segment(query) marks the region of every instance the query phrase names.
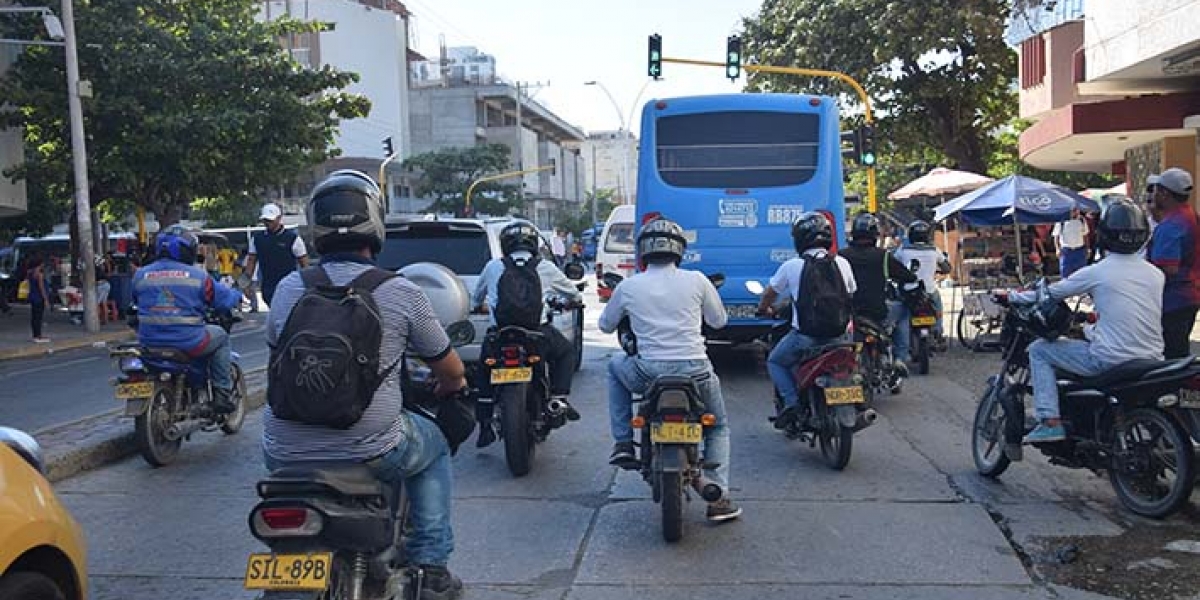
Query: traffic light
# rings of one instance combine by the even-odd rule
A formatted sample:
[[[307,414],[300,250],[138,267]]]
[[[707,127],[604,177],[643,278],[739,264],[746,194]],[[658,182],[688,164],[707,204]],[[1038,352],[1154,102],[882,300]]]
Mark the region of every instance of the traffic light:
[[[662,39],[660,34],[654,34],[649,36],[648,41],[649,45],[648,56],[648,75],[656,80],[662,76]]]
[[[860,141],[860,133],[858,129],[850,131],[844,131],[840,133],[841,151],[842,157],[848,159],[858,162],[861,156]]]
[[[742,58],[741,45],[741,41],[739,36],[730,36],[727,38],[726,61],[726,75],[730,80],[735,80],[741,75],[741,62]]]
[[[859,142],[858,146],[859,158],[859,163],[868,167],[873,167],[876,163],[875,138],[874,127],[871,125],[863,125],[859,130]]]
[[[389,157],[394,154],[393,139],[389,136],[383,140],[384,157]]]

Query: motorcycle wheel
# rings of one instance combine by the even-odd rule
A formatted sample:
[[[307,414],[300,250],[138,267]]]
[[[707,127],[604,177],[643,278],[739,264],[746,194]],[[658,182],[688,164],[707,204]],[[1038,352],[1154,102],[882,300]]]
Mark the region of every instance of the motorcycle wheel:
[[[928,375],[930,368],[930,342],[928,337],[919,337],[917,343],[917,349],[918,373],[922,375]]]
[[[234,412],[226,415],[220,427],[223,433],[230,435],[236,434],[241,429],[246,415],[248,398],[247,397],[244,375],[239,365],[235,364],[232,367],[232,376],[233,382],[232,399],[237,407]]]
[[[535,439],[530,424],[527,402],[528,384],[509,384],[495,387],[496,400],[502,405],[502,419],[501,423],[507,464],[513,476],[521,477],[530,473],[535,447]]]
[[[683,498],[684,492],[682,474],[677,472],[660,473],[660,480],[662,499],[661,505],[662,509],[662,529],[664,540],[670,543],[678,542],[683,536]]]
[[[574,342],[574,348],[576,361],[575,366],[575,371],[578,372],[582,367],[584,351],[584,312],[582,308],[577,310],[575,335]]]
[[[1160,410],[1148,408],[1132,410],[1122,418],[1118,418],[1113,433],[1112,464],[1109,474],[1115,492],[1123,505],[1135,514],[1156,519],[1165,518],[1180,509],[1189,499],[1194,483],[1194,453],[1190,437],[1176,421]]]
[[[999,384],[991,384],[982,397],[976,411],[972,431],[972,455],[978,473],[989,478],[997,478],[1004,473],[1011,463],[1005,451],[1006,412],[1000,399]]]
[[[839,421],[834,407],[825,407],[824,421],[818,434],[822,456],[827,465],[834,470],[843,470],[850,460],[853,442],[853,428],[842,426]]]
[[[166,429],[172,424],[172,395],[166,387],[157,386],[148,406],[143,414],[135,418],[135,437],[139,452],[145,461],[153,467],[166,466],[176,459],[182,443],[182,439],[171,441],[165,438]]]

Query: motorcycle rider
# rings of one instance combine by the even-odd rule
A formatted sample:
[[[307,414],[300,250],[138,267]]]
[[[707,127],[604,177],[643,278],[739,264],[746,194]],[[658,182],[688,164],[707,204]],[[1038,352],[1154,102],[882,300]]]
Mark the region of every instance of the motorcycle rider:
[[[1070,277],[1048,286],[1049,297],[1056,301],[1083,294],[1091,294],[1099,321],[1086,332],[1088,340],[1062,339],[1051,341],[1040,339],[1031,344],[1028,350],[1036,416],[1040,424],[1024,438],[1027,444],[1065,440],[1065,431],[1060,418],[1056,368],[1087,377],[1098,375],[1122,363],[1137,359],[1163,360],[1162,309],[1161,300],[1165,277],[1161,271],[1137,255],[1148,239],[1150,232],[1148,221],[1142,211],[1131,202],[1121,201],[1109,204],[1101,217],[1098,229],[1098,244],[1107,254],[1102,260],[1075,272]],[[1037,301],[1037,291],[1009,291],[1009,302],[1026,303]]]
[[[878,218],[869,213],[861,213],[853,220],[850,233],[850,245],[840,251],[839,255],[850,263],[857,287],[853,297],[855,315],[869,319],[881,325],[887,321],[889,314],[887,299],[887,281],[890,280],[900,285],[917,282],[917,277],[889,251],[878,247],[880,228]],[[896,365],[903,377],[907,375],[907,368],[904,362],[897,360]]]
[[[819,258],[828,255],[833,242],[833,229],[831,223],[822,213],[806,212],[793,223],[791,233],[797,256],[782,264],[772,278],[760,301],[758,313],[774,317],[776,313],[774,305],[777,299],[782,297],[796,303],[807,257]],[[793,310],[791,329],[776,345],[768,357],[767,367],[771,378],[782,399],[784,408],[774,421],[776,429],[784,429],[799,416],[799,391],[793,378],[792,370],[805,359],[812,349],[838,342],[845,334],[823,340],[800,333],[800,316]],[[843,279],[845,291],[852,296],[857,292],[857,284],[850,262],[838,255],[834,260]]]
[[[576,359],[574,346],[551,322],[551,308],[545,305],[539,331],[543,334],[542,349],[549,366],[551,398],[563,402],[565,415],[569,421],[578,421],[581,414],[568,402]],[[503,254],[522,266],[538,254],[540,234],[534,225],[525,220],[517,220],[502,229],[499,236]],[[487,264],[477,282],[472,295],[472,305],[479,309],[486,300],[493,327],[496,326],[495,310],[499,302],[499,284],[506,267],[503,259],[495,258]],[[551,294],[562,297],[570,304],[582,303],[582,294],[554,262],[539,260],[536,266],[543,295]],[[494,420],[494,403],[481,401],[477,404],[480,429],[476,444],[480,448],[488,446],[497,439]]]
[[[893,255],[899,262],[907,267],[917,261],[916,275],[923,284],[925,290],[930,296],[936,312],[936,319],[934,327],[934,337],[937,345],[944,347],[945,341],[942,324],[942,300],[936,286],[935,273],[948,273],[950,269],[949,263],[944,254],[931,244],[932,228],[928,222],[919,219],[910,223],[906,243],[894,251]],[[907,362],[910,357],[911,324],[909,310],[902,302],[892,302],[891,307],[891,319],[896,325],[893,337],[894,357],[899,362]]]
[[[156,243],[157,260],[136,271],[133,279],[134,301],[138,308],[138,338],[142,346],[175,348],[194,358],[207,357],[213,388],[213,407],[219,413],[231,413],[237,408],[232,399],[232,357],[228,333],[219,325],[205,325],[205,310],[231,311],[240,301],[240,293],[214,280],[196,261],[199,242],[196,236],[180,225],[174,225],[158,235]]]
[[[728,320],[724,306],[713,284],[702,273],[678,268],[683,258],[687,244],[681,226],[669,220],[660,217],[644,225],[636,238],[637,253],[645,270],[632,276],[616,287],[598,322],[599,329],[606,334],[615,332],[623,318],[628,317],[637,342],[637,356],[619,354],[608,364],[610,427],[615,443],[609,463],[628,468],[637,466],[631,423],[633,395],[645,393],[656,378],[662,375],[681,375],[691,377],[696,383],[707,412],[716,416],[716,425],[705,429],[705,462],[717,465],[715,469],[705,468],[705,476],[725,490],[725,497],[707,505],[707,518],[711,523],[737,519],[743,511],[729,498],[730,437],[725,406],[718,378],[707,356],[701,323],[716,329],[723,328]]]
[[[317,426],[275,417],[269,405],[264,408],[263,448],[267,467],[274,471],[281,466],[312,461],[365,463],[380,481],[390,485],[403,484],[411,502],[411,531],[405,554],[410,565],[423,567],[426,574],[421,600],[442,600],[460,597],[463,583],[446,568],[454,543],[451,523],[452,469],[447,441],[433,420],[414,416],[404,409],[399,373],[395,370],[377,389],[362,418],[346,429]],[[316,247],[322,256],[321,266],[334,284],[344,286],[372,267],[384,240],[384,208],[379,188],[366,174],[351,170],[336,170],[314,188],[308,207],[308,220]],[[407,351],[419,357],[432,369],[439,395],[455,393],[466,387],[465,369],[421,288],[399,276],[383,282],[372,292],[383,324],[380,365],[394,365]],[[266,323],[268,342],[276,345],[292,310],[306,289],[298,270],[279,281]]]

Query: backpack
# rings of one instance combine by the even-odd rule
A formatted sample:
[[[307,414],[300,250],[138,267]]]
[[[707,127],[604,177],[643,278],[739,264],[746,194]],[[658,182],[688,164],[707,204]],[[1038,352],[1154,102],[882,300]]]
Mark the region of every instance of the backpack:
[[[497,295],[497,305],[495,309],[496,324],[500,327],[513,326],[534,330],[540,328],[543,312],[543,297],[540,277],[537,270],[541,258],[534,256],[520,264],[506,255],[502,260],[505,268],[498,282]]]
[[[841,271],[836,262],[836,255],[827,251],[823,256],[801,255],[804,266],[793,309],[796,313],[799,333],[818,339],[834,338],[844,335],[851,318],[851,297],[847,290]]]
[[[376,391],[392,372],[396,363],[380,373],[380,351],[383,323],[372,293],[379,285],[398,275],[381,269],[373,268],[361,274],[346,286],[334,286],[322,266],[313,266],[300,272],[306,290],[293,307],[270,357],[267,397],[273,414],[280,419],[345,430],[358,422],[370,404]]]

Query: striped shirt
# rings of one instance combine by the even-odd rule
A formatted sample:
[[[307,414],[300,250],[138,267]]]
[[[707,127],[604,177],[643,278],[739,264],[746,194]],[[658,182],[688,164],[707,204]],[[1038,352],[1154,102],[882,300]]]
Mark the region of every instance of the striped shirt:
[[[403,409],[398,367],[380,387],[360,420],[348,429],[334,429],[275,418],[268,405],[264,410],[263,450],[270,458],[283,462],[310,461],[365,461],[379,456],[395,448],[410,426],[408,413]],[[418,286],[403,278],[393,278],[375,289],[374,298],[380,310],[384,327],[380,352],[381,369],[386,369],[400,359],[406,348],[415,355],[430,360],[440,359],[451,351],[451,345],[425,294]],[[274,347],[292,309],[304,292],[300,272],[292,272],[278,284],[266,325],[268,343]],[[334,285],[346,285],[369,268],[368,264],[338,261],[325,264],[324,268]]]

